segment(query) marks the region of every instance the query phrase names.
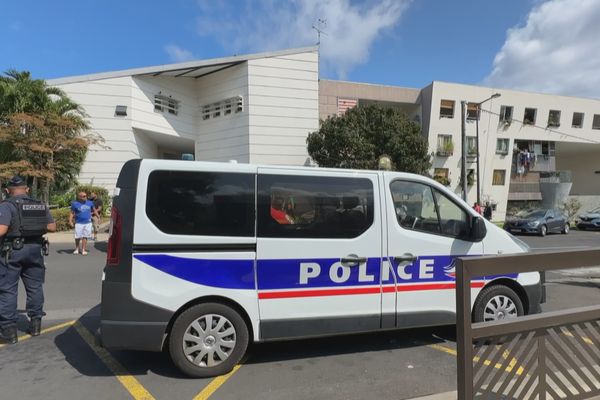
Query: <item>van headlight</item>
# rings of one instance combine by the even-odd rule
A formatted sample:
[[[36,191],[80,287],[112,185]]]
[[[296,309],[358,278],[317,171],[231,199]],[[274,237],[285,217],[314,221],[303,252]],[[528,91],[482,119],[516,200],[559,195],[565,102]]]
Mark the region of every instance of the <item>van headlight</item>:
[[[528,226],[532,227],[536,227],[541,223],[538,221],[531,221],[533,222],[529,222],[528,225]]]

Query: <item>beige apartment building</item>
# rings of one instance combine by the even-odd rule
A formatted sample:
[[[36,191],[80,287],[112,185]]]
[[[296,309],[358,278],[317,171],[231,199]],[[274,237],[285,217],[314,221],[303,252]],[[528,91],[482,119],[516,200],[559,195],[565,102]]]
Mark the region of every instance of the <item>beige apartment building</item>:
[[[529,203],[551,206],[560,205],[570,196],[581,201],[584,209],[600,205],[600,100],[552,95],[435,81],[423,89],[417,89],[349,82],[321,80],[319,87],[319,119],[341,114],[350,107],[373,104],[397,108],[405,112],[413,121],[421,123],[423,132],[427,137],[432,158],[432,176],[452,189],[458,194],[462,193],[461,177],[461,102],[466,101],[465,125],[466,133],[468,190],[467,201],[472,205],[476,200],[477,121],[479,125],[480,185],[482,203],[489,202],[495,206],[494,220],[505,219],[507,206],[513,202],[521,205]],[[476,105],[485,100],[478,112]]]

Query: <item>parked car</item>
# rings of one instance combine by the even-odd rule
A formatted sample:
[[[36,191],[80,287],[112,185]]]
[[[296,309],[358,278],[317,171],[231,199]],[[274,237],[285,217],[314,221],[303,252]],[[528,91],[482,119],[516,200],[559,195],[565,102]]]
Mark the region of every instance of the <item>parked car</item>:
[[[553,232],[567,234],[570,228],[567,217],[559,210],[555,209],[535,209],[518,213],[514,218],[508,218],[504,225],[504,229],[512,233],[532,233],[544,236],[548,233]]]
[[[579,221],[576,227],[581,230],[594,229],[600,229],[600,207],[597,207],[580,215],[579,216]]]

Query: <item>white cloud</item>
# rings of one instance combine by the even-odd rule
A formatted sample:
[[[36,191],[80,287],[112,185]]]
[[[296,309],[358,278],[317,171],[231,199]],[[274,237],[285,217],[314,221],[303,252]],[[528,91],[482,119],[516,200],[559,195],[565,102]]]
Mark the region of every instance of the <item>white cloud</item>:
[[[352,68],[368,60],[371,46],[385,30],[395,26],[412,0],[366,0],[360,3],[348,0],[298,0],[286,1],[270,0],[258,1],[246,0],[241,7],[236,7],[235,3],[229,1],[199,0],[200,16],[198,22],[198,31],[202,36],[213,37],[226,49],[235,53],[267,51],[315,44],[317,40],[316,31],[312,28],[320,18],[326,20],[326,24],[322,28],[326,35],[321,36],[321,67],[329,71],[335,71],[340,78],[344,79]]]
[[[164,47],[164,49],[167,53],[173,62],[180,62],[189,61],[195,59],[195,57],[192,52],[186,49],[180,47],[176,45],[171,44]]]
[[[483,80],[486,85],[577,96],[600,98],[600,28],[600,0],[551,0],[537,5],[531,11],[524,26],[510,29],[507,33],[507,38],[501,50],[496,54],[492,72]]]

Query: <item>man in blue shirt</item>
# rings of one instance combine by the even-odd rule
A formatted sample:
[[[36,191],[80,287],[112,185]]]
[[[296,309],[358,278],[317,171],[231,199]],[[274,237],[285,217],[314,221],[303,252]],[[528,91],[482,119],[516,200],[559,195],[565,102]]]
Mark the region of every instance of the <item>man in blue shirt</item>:
[[[78,255],[77,254],[87,255],[88,253],[86,249],[88,239],[92,237],[93,231],[92,218],[92,214],[94,206],[93,202],[87,199],[87,194],[84,192],[79,192],[77,201],[72,202],[71,207],[71,212],[69,216],[69,223],[71,227],[74,227],[76,248],[72,254]]]

